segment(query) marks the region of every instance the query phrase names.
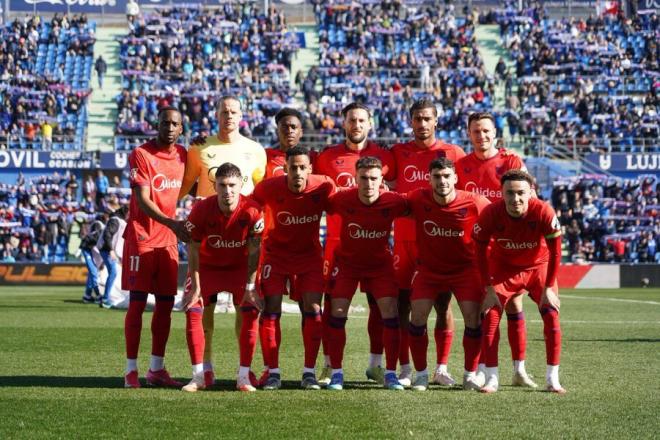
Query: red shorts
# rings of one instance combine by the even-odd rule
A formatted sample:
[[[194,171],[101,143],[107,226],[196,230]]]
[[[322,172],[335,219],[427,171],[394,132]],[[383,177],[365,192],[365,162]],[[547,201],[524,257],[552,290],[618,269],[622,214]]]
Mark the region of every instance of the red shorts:
[[[449,292],[453,293],[458,302],[469,301],[480,303],[483,299],[485,292],[480,280],[480,274],[475,270],[465,270],[452,275],[442,275],[434,274],[428,271],[419,271],[414,278],[411,299],[411,301],[423,299],[429,299],[435,301],[440,294]]]
[[[247,281],[247,268],[239,268],[225,269],[220,267],[204,266],[200,266],[199,274],[201,295],[204,299],[204,303],[208,303],[209,298],[214,295],[221,292],[227,292],[233,294],[233,301],[235,305],[239,305],[242,301]],[[184,294],[190,287],[190,273],[186,278],[184,289]]]
[[[393,272],[390,268],[385,268],[377,271],[365,272],[353,269],[346,265],[336,265],[331,274],[331,278],[329,282],[330,292],[332,298],[339,298],[352,299],[356,291],[360,283],[363,291],[370,293],[376,299],[387,297],[398,297],[398,289],[395,276]]]
[[[178,249],[176,245],[159,248],[139,248],[127,240],[124,242],[122,266],[122,290],[137,291],[161,295],[176,295],[178,280]]]
[[[546,276],[547,272],[547,263],[529,269],[501,266],[494,266],[492,270],[493,276],[493,285],[503,307],[511,297],[521,292],[526,290],[531,298],[538,304],[545,289]],[[555,293],[559,294],[557,282],[551,287]]]
[[[417,255],[418,255],[416,242],[404,240],[396,241],[395,239],[393,248],[394,260],[394,269],[397,283],[400,289],[411,289],[413,276],[416,270]]]
[[[323,275],[322,271],[323,265],[323,260],[320,255],[304,259],[304,263],[290,264],[276,257],[265,256],[261,267],[260,276],[260,288],[262,296],[278,296],[290,293],[290,298],[297,302],[302,300],[302,293],[322,293],[324,285]]]

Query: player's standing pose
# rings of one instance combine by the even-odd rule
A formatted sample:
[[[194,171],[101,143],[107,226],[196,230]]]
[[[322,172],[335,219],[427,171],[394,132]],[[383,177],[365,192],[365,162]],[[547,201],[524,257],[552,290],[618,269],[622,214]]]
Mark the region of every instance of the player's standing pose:
[[[179,191],[186,162],[186,149],[176,143],[182,132],[182,118],[178,110],[170,106],[159,111],[158,137],[138,147],[129,156],[131,194],[129,216],[126,226],[122,265],[122,289],[130,291],[130,300],[125,319],[125,333],[127,360],[125,388],[139,388],[137,361],[142,327],[142,318],[149,292],[155,296],[156,302],[151,324],[152,336],[152,348],[150,366],[146,379],[149,385],[181,387],[180,383],[172,379],[165,368],[164,357],[171,324],[171,313],[177,289],[178,259],[177,238],[186,241],[189,237],[183,221],[174,220]]]
[[[359,158],[369,156],[378,158],[382,164],[382,173],[386,181],[393,179],[395,174],[394,159],[389,151],[368,140],[368,136],[371,129],[371,114],[369,108],[359,103],[351,103],[342,109],[343,123],[346,138],[344,143],[328,147],[321,152],[315,163],[315,173],[325,175],[331,178],[339,188],[350,188],[356,185],[355,172],[355,166]],[[370,351],[369,362],[366,372],[367,378],[382,383],[383,379],[382,356],[383,350],[383,343],[382,339],[383,327],[382,318],[378,307],[371,292],[366,292],[369,306],[368,331],[370,343]],[[327,216],[327,231],[324,254],[324,276],[327,282],[330,276],[330,271],[334,265],[333,258],[334,252],[339,243],[339,237],[341,225],[340,217],[336,214]],[[330,361],[327,349],[327,330],[324,334],[324,351],[326,365],[319,379],[320,383],[327,385],[330,381]],[[330,295],[326,292],[323,317],[326,328],[330,314]]]
[[[483,292],[476,264],[475,247],[471,237],[473,227],[480,213],[489,202],[485,197],[455,189],[457,178],[453,162],[445,158],[433,160],[429,167],[430,188],[418,189],[407,195],[411,213],[415,220],[418,255],[418,264],[411,295],[410,344],[416,375],[412,388],[421,392],[428,388],[427,355],[428,342],[427,321],[438,295],[450,292],[456,297],[465,322],[463,344],[465,357],[464,366],[463,388],[477,390],[484,386],[483,379],[476,375],[481,342],[480,309]]]
[[[397,378],[396,373],[400,334],[397,301],[398,292],[393,271],[393,259],[389,245],[393,219],[407,214],[407,204],[404,197],[394,192],[380,192],[383,180],[381,160],[374,157],[363,157],[358,160],[356,166],[357,187],[337,193],[330,199],[328,212],[340,215],[341,219],[340,242],[335,251],[335,264],[332,270],[329,284],[331,296],[331,314],[328,325],[328,339],[332,368],[332,374],[328,389],[343,390],[343,373],[342,364],[346,338],[345,326],[351,301],[359,284],[374,296],[383,320],[383,339],[386,361],[384,376],[384,387],[393,390],[404,390]]]
[[[546,381],[548,392],[565,393],[559,382],[559,367],[561,344],[561,332],[559,320],[560,301],[558,296],[557,277],[561,256],[560,224],[552,208],[547,204],[532,197],[533,177],[521,170],[510,170],[501,177],[503,200],[492,204],[485,208],[474,227],[473,237],[477,245],[478,265],[486,292],[481,308],[485,315],[483,327],[484,349],[482,354],[485,358],[486,370],[486,383],[482,391],[488,393],[496,392],[499,386],[498,365],[498,344],[496,334],[503,308],[512,296],[525,289],[537,304],[543,321],[547,363]],[[488,248],[492,238],[493,243],[488,256]],[[547,248],[540,245],[543,240],[547,243]]]
[[[322,254],[319,238],[320,218],[326,209],[328,197],[335,191],[335,184],[325,176],[310,175],[312,169],[308,151],[300,146],[287,150],[286,175],[265,180],[256,186],[252,198],[265,208],[266,229],[263,241],[260,285],[265,304],[261,319],[260,338],[266,358],[265,362],[269,368],[269,375],[263,388],[268,390],[281,388],[279,364],[279,340],[282,297],[287,293],[287,281],[302,298],[304,310],[303,335],[305,358],[301,386],[306,389],[320,389],[315,372],[315,365],[322,337],[321,309],[320,305],[323,287]]]
[[[205,341],[202,323],[202,315],[205,305],[215,304],[213,297],[219,292],[230,292],[237,307],[242,315],[242,323],[239,336],[239,350],[240,360],[236,389],[243,391],[256,391],[249,378],[250,368],[258,334],[258,297],[255,290],[256,275],[261,241],[260,237],[264,227],[260,207],[253,201],[240,194],[243,179],[239,168],[230,163],[224,163],[215,171],[215,189],[217,194],[195,203],[185,225],[192,235],[189,247],[189,266],[190,282],[186,287],[183,302],[186,313],[186,334],[193,370],[193,380],[182,389],[191,392],[206,388],[203,367],[203,357]]]
[[[500,179],[505,172],[514,169],[527,170],[521,158],[515,154],[502,149],[496,149],[496,132],[494,118],[489,112],[475,112],[468,117],[468,134],[474,151],[455,163],[458,176],[457,188],[476,193],[486,197],[492,202],[502,200],[502,193]],[[523,309],[523,297],[522,292],[511,297],[505,308],[507,319],[508,338],[514,366],[514,372],[512,382],[514,386],[538,387],[528,375],[525,368],[526,340],[526,327]],[[499,341],[499,327],[495,338]]]
[[[431,161],[437,158],[445,157],[455,162],[466,154],[456,145],[448,144],[436,139],[435,134],[437,123],[437,109],[431,100],[422,99],[415,102],[410,109],[410,116],[414,139],[406,143],[394,145],[391,150],[395,158],[396,166],[395,188],[397,192],[404,194],[415,189],[427,187],[429,178],[428,168]],[[414,221],[408,217],[395,220],[394,231],[394,247],[395,269],[400,292],[399,299],[399,311],[402,328],[399,361],[401,365],[400,382],[406,386],[410,386],[412,378],[412,370],[409,357],[408,326],[410,311],[410,301],[411,283],[415,268],[417,253]],[[453,385],[455,382],[447,370],[447,362],[453,337],[454,323],[449,303],[451,294],[439,295],[436,305],[438,316],[434,333],[436,345],[437,363],[433,382],[444,385]]]
[[[262,180],[265,173],[266,161],[266,155],[262,146],[258,143],[241,135],[239,131],[239,124],[243,116],[239,99],[234,96],[224,96],[219,99],[217,106],[218,134],[204,139],[203,143],[191,145],[188,154],[188,160],[181,190],[180,197],[186,196],[197,181],[197,188],[196,197],[207,197],[215,194],[214,185],[214,173],[219,166],[227,162],[232,163],[240,169],[243,177],[242,195],[249,195],[257,183]],[[212,340],[214,328],[214,314],[215,304],[209,304],[204,308],[203,321],[206,342],[204,357],[204,367],[207,386],[213,385],[215,376],[212,358]],[[241,324],[241,314],[236,312],[235,331],[238,338]]]

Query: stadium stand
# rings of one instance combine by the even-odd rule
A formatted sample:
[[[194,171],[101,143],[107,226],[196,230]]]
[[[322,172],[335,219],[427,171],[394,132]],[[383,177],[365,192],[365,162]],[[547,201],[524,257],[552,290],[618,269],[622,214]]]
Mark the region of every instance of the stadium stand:
[[[95,22],[89,21],[84,14],[71,16],[55,14],[49,22],[38,16],[30,16],[7,23],[0,28],[0,99],[3,105],[0,111],[0,147],[14,149],[83,150],[87,123],[87,98],[91,91],[89,87],[93,58]]]
[[[180,108],[184,116],[184,134],[189,137],[216,131],[215,104],[221,95],[234,94],[241,99],[245,115],[242,130],[253,137],[275,137],[274,126],[270,119],[281,107],[292,102],[289,74],[292,60],[299,46],[297,35],[287,31],[285,16],[272,8],[267,15],[260,14],[254,3],[240,5],[228,3],[217,9],[204,8],[200,5],[156,9],[151,13],[144,13],[129,23],[129,32],[121,41],[121,54],[123,90],[117,101],[119,115],[116,130],[116,150],[125,150],[144,141],[140,136],[151,136],[154,132],[158,108],[165,105],[173,105]]]
[[[541,5],[518,11],[510,1],[508,7],[497,12],[503,42],[515,61],[515,72],[509,73],[517,83],[517,94],[513,84],[507,87],[508,109],[516,123],[511,133],[534,138],[543,137],[548,145],[581,155],[591,152],[648,152],[660,151],[658,140],[660,73],[658,62],[658,18],[654,11],[641,11],[634,17],[611,16],[556,20],[547,18]],[[541,154],[532,141],[528,153]]]
[[[471,110],[488,110],[492,109],[493,77],[487,75],[475,41],[473,17],[457,18],[452,4],[442,9],[416,2],[365,2],[361,5],[349,2],[334,2],[316,1],[315,10],[319,31],[320,55],[318,68],[312,69],[302,83],[307,108],[315,129],[322,133],[341,136],[339,110],[350,101],[366,101],[374,110],[374,130],[387,144],[410,134],[407,112],[413,101],[423,96],[431,96],[438,104],[439,115],[438,138],[457,143],[466,137],[462,129],[467,112]],[[317,81],[321,83],[321,92],[316,90]]]

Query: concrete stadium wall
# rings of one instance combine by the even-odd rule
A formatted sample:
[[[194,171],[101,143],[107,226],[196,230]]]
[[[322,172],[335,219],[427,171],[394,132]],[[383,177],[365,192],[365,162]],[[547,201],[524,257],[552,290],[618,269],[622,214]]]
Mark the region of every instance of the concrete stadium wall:
[[[559,288],[606,288],[641,287],[644,280],[648,280],[647,287],[660,288],[660,264],[588,264],[584,265],[574,264],[562,264],[559,273]],[[0,285],[8,286],[15,285],[85,285],[88,269],[82,264],[71,263],[59,264],[49,264],[12,263],[8,264],[0,264]],[[187,264],[182,262],[179,266],[178,274],[179,286],[183,285],[187,271]]]

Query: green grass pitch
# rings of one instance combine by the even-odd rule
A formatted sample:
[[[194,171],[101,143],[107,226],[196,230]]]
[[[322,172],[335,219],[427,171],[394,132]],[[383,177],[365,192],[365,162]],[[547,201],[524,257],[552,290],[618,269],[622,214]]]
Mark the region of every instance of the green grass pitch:
[[[233,391],[238,355],[233,333],[233,315],[216,315],[216,369],[221,382],[218,389],[191,394],[169,389],[124,390],[122,376],[124,366],[123,311],[108,311],[80,303],[82,287],[3,287],[0,291],[0,438],[235,438],[239,439],[282,438],[432,439],[445,438],[658,438],[660,434],[660,291],[635,289],[562,291],[561,317],[564,337],[561,376],[568,393],[564,396],[512,388],[509,384],[511,369],[504,322],[500,349],[502,390],[494,395],[433,387],[426,393],[390,392],[365,381],[364,372],[367,361],[366,313],[352,315],[348,322],[348,342],[345,361],[347,389],[342,392],[298,390],[302,358],[300,319],[296,314],[282,317],[281,365],[285,389],[275,392],[260,391],[248,395]],[[544,384],[544,349],[540,319],[531,301],[526,300],[528,327],[528,370],[540,384]],[[183,313],[175,313],[166,362],[173,376],[187,381],[191,374],[185,341]],[[462,321],[458,320],[449,369],[459,381],[462,374]],[[139,365],[142,376],[148,370],[150,312],[146,314]],[[257,350],[254,367],[259,372],[262,358]],[[429,366],[434,365],[433,343],[429,353]],[[355,302],[366,304],[360,294]]]

